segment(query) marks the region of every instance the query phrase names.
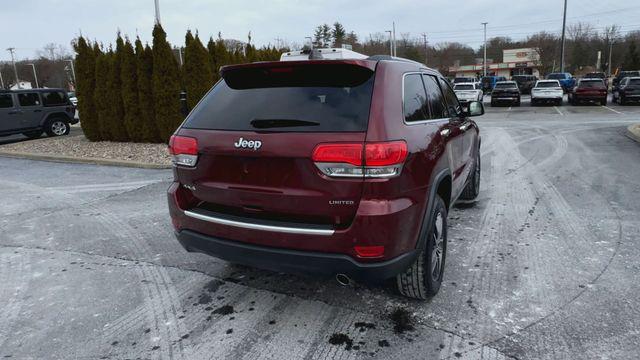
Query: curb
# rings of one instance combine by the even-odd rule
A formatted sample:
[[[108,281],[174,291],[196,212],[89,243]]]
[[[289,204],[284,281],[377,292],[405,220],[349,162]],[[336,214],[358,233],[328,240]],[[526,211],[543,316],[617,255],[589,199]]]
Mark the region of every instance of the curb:
[[[139,168],[148,169],[172,169],[171,165],[154,164],[137,162],[133,161],[85,157],[76,157],[61,155],[54,155],[31,153],[8,151],[0,151],[0,156],[33,160],[38,160],[56,162],[102,165]]]
[[[626,136],[639,143],[640,143],[640,124],[632,124],[634,125],[630,125],[627,129]]]

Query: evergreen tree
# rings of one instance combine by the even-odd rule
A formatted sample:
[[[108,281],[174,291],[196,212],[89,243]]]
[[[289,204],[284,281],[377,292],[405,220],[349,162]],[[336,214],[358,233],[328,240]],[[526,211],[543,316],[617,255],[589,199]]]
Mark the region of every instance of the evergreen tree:
[[[121,88],[121,96],[123,104],[124,114],[124,123],[128,137],[131,141],[138,142],[143,142],[143,136],[142,123],[140,120],[140,114],[138,94],[137,83],[137,60],[131,42],[127,39],[122,49],[120,74]]]
[[[166,39],[166,34],[160,25],[156,24],[153,31],[153,74],[152,78],[154,107],[155,111],[155,117],[160,136],[163,142],[168,142],[169,138],[180,124],[183,119],[180,113],[179,95],[180,91],[180,76],[178,66],[170,45]]]
[[[127,141],[129,140],[124,121],[124,107],[121,92],[122,88],[121,83],[121,68],[124,44],[122,37],[118,33],[115,52],[111,54],[109,60],[110,64],[107,82],[108,97],[110,104],[110,115],[107,126],[111,134],[111,141]]]
[[[139,106],[140,117],[138,121],[141,123],[141,128],[142,136],[140,141],[145,142],[162,142],[155,121],[152,87],[153,55],[151,48],[147,44],[145,48],[138,37],[135,42],[137,63],[137,87]]]
[[[216,82],[220,77],[220,69],[221,67],[230,63],[230,55],[225,45],[220,33],[218,35],[218,39],[214,41],[211,37],[207,46],[209,53],[213,77]]]
[[[347,34],[345,29],[341,23],[337,22],[335,22],[331,31],[331,34],[333,38],[333,47],[336,47],[340,48],[345,42]]]
[[[636,42],[633,40],[631,40],[628,46],[625,56],[623,64],[623,69],[628,70],[635,70],[640,69],[640,56],[637,49]]]
[[[95,140],[106,141],[111,140],[111,134],[108,129],[107,124],[110,118],[110,107],[111,105],[108,98],[108,87],[107,83],[109,74],[111,51],[105,53],[97,49],[96,54],[95,79],[94,102],[95,100],[97,119],[96,117],[97,128],[99,135]]]
[[[78,107],[79,115],[82,116],[81,126],[86,138],[92,141],[100,140],[100,131],[94,98],[96,67],[96,53],[90,44],[83,37],[79,37],[74,44],[74,48],[77,54],[75,63],[75,67],[77,79],[76,90],[78,101]]]
[[[197,33],[194,39],[190,31],[188,31],[186,37],[185,57],[184,70],[185,89],[187,93],[187,103],[191,110],[213,85],[213,77],[208,53],[201,41]]]

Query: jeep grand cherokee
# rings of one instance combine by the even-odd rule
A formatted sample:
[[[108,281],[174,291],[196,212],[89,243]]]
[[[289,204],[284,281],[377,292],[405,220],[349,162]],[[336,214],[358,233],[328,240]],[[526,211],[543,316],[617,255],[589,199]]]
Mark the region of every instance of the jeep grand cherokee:
[[[188,251],[203,252],[232,262],[275,271],[336,275],[343,279],[380,280],[396,277],[400,293],[422,299],[436,294],[442,281],[447,242],[447,211],[458,198],[473,199],[478,195],[480,176],[479,127],[467,117],[484,114],[482,103],[472,102],[464,113],[448,81],[436,71],[409,60],[378,56],[366,59],[280,61],[227,66],[221,69],[222,78],[193,110],[169,142],[174,165],[174,181],[168,191],[169,208],[177,238]]]

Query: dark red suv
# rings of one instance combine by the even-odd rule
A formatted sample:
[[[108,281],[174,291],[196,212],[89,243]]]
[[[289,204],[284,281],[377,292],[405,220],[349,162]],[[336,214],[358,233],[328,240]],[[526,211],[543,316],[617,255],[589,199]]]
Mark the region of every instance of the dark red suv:
[[[381,280],[396,277],[400,293],[422,299],[437,293],[442,280],[447,240],[446,220],[449,207],[459,198],[472,199],[478,195],[480,175],[480,140],[478,126],[467,117],[484,114],[483,104],[474,101],[462,110],[448,81],[437,72],[413,61],[380,56],[363,59],[320,60],[265,62],[223,67],[222,78],[197,105],[171,139],[170,148],[174,164],[174,182],[168,190],[169,209],[178,240],[189,251],[206,253],[235,263],[282,272],[335,275],[339,282]]]

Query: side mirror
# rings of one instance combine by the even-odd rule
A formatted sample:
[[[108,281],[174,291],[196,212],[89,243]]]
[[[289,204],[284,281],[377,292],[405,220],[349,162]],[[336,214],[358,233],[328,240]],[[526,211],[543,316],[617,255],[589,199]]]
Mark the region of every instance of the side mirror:
[[[463,113],[464,116],[472,117],[484,115],[485,111],[483,103],[479,101],[473,101],[469,102],[467,107]]]

